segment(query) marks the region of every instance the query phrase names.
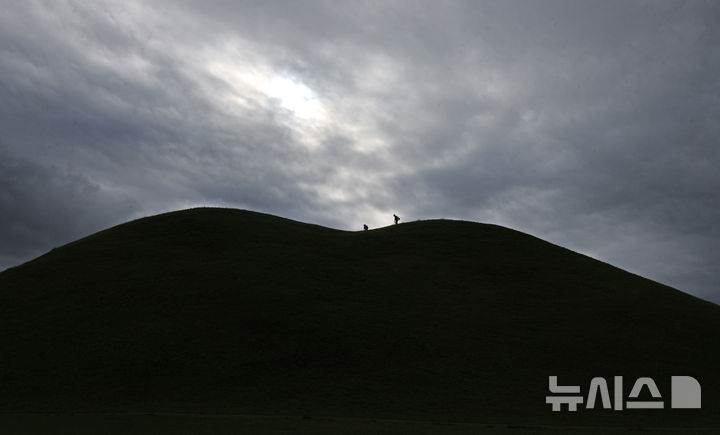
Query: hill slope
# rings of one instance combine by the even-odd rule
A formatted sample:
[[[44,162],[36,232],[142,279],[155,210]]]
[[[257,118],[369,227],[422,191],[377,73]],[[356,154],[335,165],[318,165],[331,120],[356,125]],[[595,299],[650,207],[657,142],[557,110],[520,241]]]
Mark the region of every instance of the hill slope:
[[[525,234],[494,225],[442,220],[413,222],[366,232],[339,231],[248,211],[201,208],[169,213],[123,224],[69,244],[0,275],[0,411],[78,410],[171,411],[343,416],[533,424],[720,425],[720,355],[714,343],[720,328],[720,307]],[[694,375],[703,385],[703,410],[601,411],[552,413],[546,402],[548,375],[559,375],[561,384],[580,384],[585,392],[591,377],[625,376],[625,396],[637,376],[652,376],[666,395],[670,375]]]

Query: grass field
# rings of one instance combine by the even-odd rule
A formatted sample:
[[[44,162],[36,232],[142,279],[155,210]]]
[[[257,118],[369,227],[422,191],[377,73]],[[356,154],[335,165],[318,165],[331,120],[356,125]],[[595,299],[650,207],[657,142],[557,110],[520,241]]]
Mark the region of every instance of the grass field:
[[[0,408],[6,425],[78,425],[77,434],[98,425],[168,425],[168,434],[198,425],[197,433],[217,433],[238,425],[267,426],[265,433],[282,433],[288,426],[301,425],[307,433],[352,433],[365,425],[380,425],[389,434],[417,424],[419,433],[437,433],[438,422],[465,422],[474,426],[451,424],[438,430],[498,433],[571,426],[595,427],[575,431],[602,433],[596,426],[635,428],[720,427],[720,353],[715,343],[720,327],[719,306],[519,232],[493,225],[447,220],[417,221],[365,232],[340,231],[248,211],[202,208],[159,215],[130,222],[58,248],[30,262],[0,274]],[[640,376],[652,376],[667,399],[670,375],[693,375],[703,386],[702,410],[660,410],[552,412],[545,402],[550,374],[559,376],[562,384],[587,386],[592,377],[623,375],[628,384]],[[248,417],[253,415],[328,416],[320,418]],[[505,422],[491,428],[485,422]]]

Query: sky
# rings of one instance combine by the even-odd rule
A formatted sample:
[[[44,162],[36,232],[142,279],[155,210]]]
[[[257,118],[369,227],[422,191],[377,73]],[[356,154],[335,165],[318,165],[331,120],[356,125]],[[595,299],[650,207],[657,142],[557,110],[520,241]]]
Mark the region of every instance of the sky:
[[[391,225],[393,212],[407,221],[437,218],[461,219],[509,226],[720,304],[720,170],[720,3],[715,1],[522,0],[304,1],[144,1],[0,0],[0,270],[18,265],[53,248],[130,219],[196,206],[239,207],[346,230]]]

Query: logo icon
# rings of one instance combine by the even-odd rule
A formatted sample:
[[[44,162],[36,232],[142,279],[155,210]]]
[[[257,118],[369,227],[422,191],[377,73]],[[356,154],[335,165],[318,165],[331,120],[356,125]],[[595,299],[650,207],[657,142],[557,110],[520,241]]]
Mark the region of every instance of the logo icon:
[[[649,377],[641,377],[636,379],[625,402],[623,398],[623,376],[613,376],[613,401],[610,400],[610,391],[606,379],[602,377],[596,377],[591,380],[586,398],[581,393],[580,385],[558,386],[558,376],[549,376],[549,390],[552,395],[546,396],[546,403],[551,405],[554,412],[562,411],[565,404],[568,411],[575,412],[585,399],[585,409],[592,409],[598,408],[619,410],[628,409],[665,409],[665,402],[654,380]],[[701,388],[699,382],[691,376],[671,376],[670,409],[701,409]],[[644,388],[648,391],[653,400],[638,400]]]

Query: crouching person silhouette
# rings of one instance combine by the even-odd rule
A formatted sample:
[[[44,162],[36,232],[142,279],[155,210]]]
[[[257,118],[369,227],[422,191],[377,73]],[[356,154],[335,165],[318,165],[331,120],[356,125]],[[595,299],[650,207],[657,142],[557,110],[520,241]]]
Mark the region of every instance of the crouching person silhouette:
[[[394,219],[394,223],[397,224],[399,224],[397,223],[401,220],[400,219],[397,215],[393,214]]]
[[[367,225],[365,223],[363,226],[365,231],[367,231],[369,229]]]

